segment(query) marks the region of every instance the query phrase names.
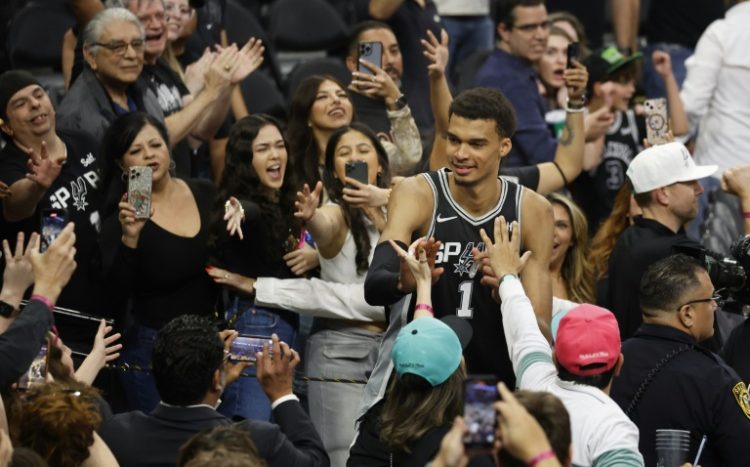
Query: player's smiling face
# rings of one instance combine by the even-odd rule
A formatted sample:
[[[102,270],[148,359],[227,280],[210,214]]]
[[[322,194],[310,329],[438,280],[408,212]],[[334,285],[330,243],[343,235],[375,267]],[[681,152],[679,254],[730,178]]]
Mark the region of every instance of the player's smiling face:
[[[454,179],[457,185],[472,186],[488,179],[495,180],[497,176],[501,159],[510,151],[511,145],[510,139],[502,137],[496,132],[496,124],[495,120],[476,119],[472,120],[453,114],[450,118],[448,130],[446,134],[446,146],[448,166],[454,173]]]

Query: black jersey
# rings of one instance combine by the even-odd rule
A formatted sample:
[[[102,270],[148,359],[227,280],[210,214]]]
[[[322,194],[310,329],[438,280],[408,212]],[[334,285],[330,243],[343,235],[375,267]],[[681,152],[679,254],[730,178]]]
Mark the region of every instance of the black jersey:
[[[433,213],[428,235],[443,243],[436,259],[436,266],[444,267],[445,271],[432,289],[432,297],[436,318],[452,314],[470,320],[473,328],[473,338],[464,353],[469,373],[495,374],[510,387],[515,387],[515,378],[505,341],[500,306],[492,299],[490,287],[480,284],[482,275],[478,264],[473,261],[472,250],[475,246],[482,252],[485,248],[479,233],[482,227],[492,239],[495,219],[501,215],[509,222],[518,221],[520,234],[521,220],[521,202],[524,188],[500,176],[501,194],[496,205],[480,217],[474,217],[466,211],[453,199],[448,186],[448,169],[442,169],[423,174],[432,189],[434,197]]]

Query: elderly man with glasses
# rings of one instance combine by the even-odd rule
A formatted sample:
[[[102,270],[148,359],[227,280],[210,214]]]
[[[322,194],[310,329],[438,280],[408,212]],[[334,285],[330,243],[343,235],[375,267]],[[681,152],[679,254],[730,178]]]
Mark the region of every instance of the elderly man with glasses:
[[[689,433],[679,443],[688,451],[686,459],[696,459],[704,438],[705,442],[698,464],[706,466],[721,465],[733,466],[750,465],[750,452],[746,445],[750,437],[750,396],[744,382],[722,359],[701,344],[714,334],[713,324],[718,298],[708,273],[698,261],[684,254],[677,254],[657,261],[649,266],[642,279],[639,296],[644,321],[633,337],[622,344],[624,363],[619,376],[614,379],[611,396],[638,427],[640,432],[639,448],[647,465],[657,465],[659,441],[656,430],[663,429],[683,430]]]

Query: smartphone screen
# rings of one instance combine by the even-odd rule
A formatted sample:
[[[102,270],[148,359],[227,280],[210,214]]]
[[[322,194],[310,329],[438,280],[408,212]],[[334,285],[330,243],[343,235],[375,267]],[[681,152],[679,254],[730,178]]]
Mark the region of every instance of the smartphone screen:
[[[27,389],[35,385],[43,384],[46,382],[47,368],[47,346],[43,345],[27,371],[21,378],[18,383],[19,389]]]
[[[272,343],[271,336],[237,336],[230,346],[229,355],[230,360],[234,361],[255,362],[256,360],[255,353],[263,351],[263,345],[267,344],[270,350]]]
[[[647,141],[652,145],[664,144],[668,142],[669,138],[668,133],[669,129],[667,111],[667,101],[663,98],[657,98],[655,99],[649,99],[644,102],[645,113],[646,117]]]
[[[578,42],[570,42],[567,48],[567,59],[566,68],[573,68],[573,61],[578,61],[580,53],[580,46]]]
[[[134,208],[136,212],[136,218],[141,219],[146,219],[150,217],[151,207],[151,198],[153,170],[148,166],[133,166],[129,168],[128,185],[128,201]]]
[[[464,421],[467,427],[467,432],[464,437],[464,442],[467,446],[481,448],[490,447],[495,442],[496,414],[493,404],[498,400],[497,385],[497,378],[492,375],[469,375],[465,383]]]
[[[46,251],[52,243],[61,233],[68,221],[68,214],[66,209],[43,209],[41,213],[40,225],[41,227],[40,252]]]
[[[354,160],[346,162],[345,169],[346,176],[354,179],[358,181],[363,184],[369,184],[368,169],[367,162],[360,160]]]
[[[358,58],[374,65],[382,69],[382,52],[383,50],[381,42],[360,42],[358,49]],[[372,72],[358,61],[358,72],[373,76]]]

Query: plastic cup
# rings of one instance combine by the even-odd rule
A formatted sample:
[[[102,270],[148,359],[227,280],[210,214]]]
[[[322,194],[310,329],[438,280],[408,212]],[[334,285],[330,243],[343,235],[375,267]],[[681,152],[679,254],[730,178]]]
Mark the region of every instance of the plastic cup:
[[[688,456],[691,443],[690,436],[690,432],[685,430],[665,429],[658,429],[656,432],[656,438],[655,447],[657,458],[657,467],[679,467],[688,461]]]

